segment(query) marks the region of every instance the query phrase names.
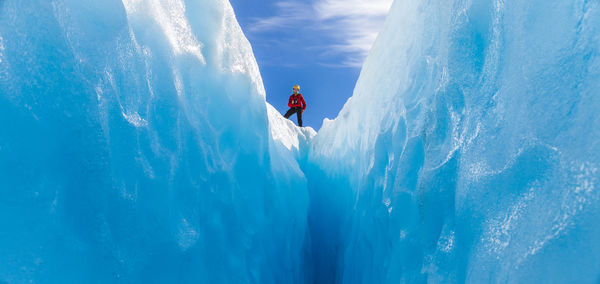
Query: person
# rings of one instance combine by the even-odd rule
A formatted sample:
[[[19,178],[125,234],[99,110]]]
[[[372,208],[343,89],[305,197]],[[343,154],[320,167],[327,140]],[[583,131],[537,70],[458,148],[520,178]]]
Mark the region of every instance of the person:
[[[299,85],[295,85],[294,87],[293,85],[293,93],[289,98],[288,105],[289,109],[284,116],[286,119],[290,119],[288,118],[295,113],[297,114],[298,124],[298,126],[302,127],[302,115],[304,111],[306,108],[306,103],[301,93],[299,93],[300,87]]]

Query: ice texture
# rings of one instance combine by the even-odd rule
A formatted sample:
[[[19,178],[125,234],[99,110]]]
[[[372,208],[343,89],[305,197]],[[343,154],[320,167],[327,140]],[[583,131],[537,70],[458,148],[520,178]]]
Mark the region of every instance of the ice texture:
[[[277,141],[289,151],[295,154],[296,159],[300,159],[302,157],[307,155],[308,148],[311,141],[317,134],[315,130],[311,127],[296,127],[294,123],[289,119],[284,118],[273,106],[267,103],[267,112],[269,120],[269,127],[271,135],[275,141]]]
[[[364,65],[353,95],[335,120],[326,120],[312,143],[309,160],[313,170],[307,171],[311,204],[310,217],[314,259],[328,265],[329,269],[315,270],[317,282],[364,283],[598,283],[600,275],[600,115],[600,3],[596,1],[435,1],[399,0],[394,2],[386,23]]]
[[[308,201],[306,181],[291,151],[283,151],[270,134],[263,84],[251,47],[241,31],[229,2],[222,0],[185,1],[181,0],[5,0],[0,2],[0,213],[0,283],[298,283],[304,280],[303,247],[307,235],[306,220]]]
[[[298,128],[265,102],[265,90],[251,49],[227,0],[0,0],[0,283],[576,283],[600,282],[600,115],[600,3],[594,0],[546,1],[437,1],[399,0],[394,2],[385,26],[364,65],[354,93],[335,120],[326,120],[318,134],[310,127]]]

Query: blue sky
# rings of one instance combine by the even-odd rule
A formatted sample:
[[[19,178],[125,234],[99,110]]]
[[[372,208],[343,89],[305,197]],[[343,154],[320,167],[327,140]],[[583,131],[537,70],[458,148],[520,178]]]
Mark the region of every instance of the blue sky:
[[[283,114],[288,110],[287,101],[294,84],[299,84],[308,105],[307,110],[304,114],[304,126],[310,126],[318,130],[324,118],[335,118],[344,104],[351,95],[360,72],[361,65],[384,22],[392,0],[252,0],[230,0],[242,29],[251,43],[260,68],[267,94],[267,100]],[[291,118],[296,122],[296,115]]]

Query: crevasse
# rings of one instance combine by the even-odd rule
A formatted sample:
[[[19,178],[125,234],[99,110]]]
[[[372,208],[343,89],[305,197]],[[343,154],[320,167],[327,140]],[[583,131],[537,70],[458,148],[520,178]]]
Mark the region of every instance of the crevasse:
[[[223,0],[82,0],[22,1],[0,0],[0,213],[0,282],[15,283],[304,283],[594,283],[600,280],[599,178],[600,104],[600,4],[596,1],[451,1],[443,3],[410,0],[394,1],[388,20],[365,62],[354,92],[336,119],[326,121],[320,131],[296,127],[267,103],[257,63],[228,2]]]

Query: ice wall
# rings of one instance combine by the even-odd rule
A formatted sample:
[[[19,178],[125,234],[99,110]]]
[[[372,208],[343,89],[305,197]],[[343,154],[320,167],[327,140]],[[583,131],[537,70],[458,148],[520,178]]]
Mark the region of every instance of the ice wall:
[[[318,281],[352,283],[597,283],[600,279],[600,194],[600,115],[600,3],[595,1],[435,1],[399,0],[394,3],[386,24],[364,65],[353,96],[334,121],[326,121],[313,142],[309,159],[314,168],[307,172],[311,197],[310,221],[314,258],[330,267],[314,273]]]
[[[110,283],[295,283],[304,280],[303,255],[305,251],[307,198],[306,181],[290,151],[282,151],[270,134],[262,82],[250,45],[242,33],[229,3],[223,0],[186,1],[182,0],[70,0],[32,1],[6,0],[0,3],[0,196],[0,282],[17,283]]]

